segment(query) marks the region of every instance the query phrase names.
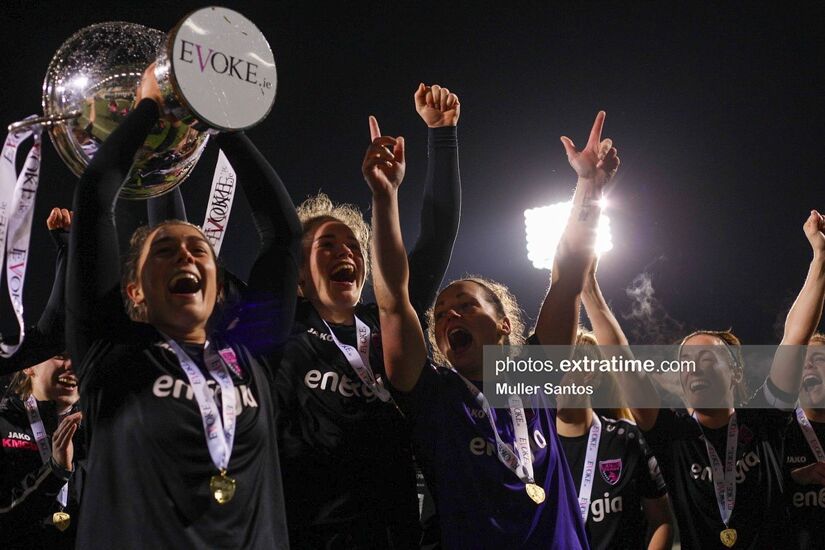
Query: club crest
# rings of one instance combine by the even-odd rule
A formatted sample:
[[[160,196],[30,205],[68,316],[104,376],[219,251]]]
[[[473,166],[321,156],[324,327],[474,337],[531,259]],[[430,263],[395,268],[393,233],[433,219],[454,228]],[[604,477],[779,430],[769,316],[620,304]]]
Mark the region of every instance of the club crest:
[[[620,478],[622,470],[622,459],[613,459],[611,460],[599,461],[599,470],[604,480],[611,485],[616,485]]]

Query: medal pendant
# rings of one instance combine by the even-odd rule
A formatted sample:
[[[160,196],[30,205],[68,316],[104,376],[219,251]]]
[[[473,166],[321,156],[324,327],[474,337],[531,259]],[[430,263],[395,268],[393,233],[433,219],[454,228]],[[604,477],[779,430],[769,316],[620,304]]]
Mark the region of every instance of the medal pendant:
[[[539,486],[534,483],[526,483],[525,489],[528,495],[536,504],[540,504],[544,502],[546,497],[545,492],[542,487]]]
[[[226,470],[222,470],[220,474],[212,476],[210,480],[210,489],[213,494],[213,498],[220,504],[224,504],[230,501],[234,496],[236,488],[236,481],[226,475]]]
[[[729,548],[734,546],[736,542],[737,538],[737,531],[734,529],[728,528],[720,532],[720,537],[721,541],[725,546]]]
[[[57,529],[61,531],[65,531],[70,525],[70,516],[68,513],[62,512],[55,512],[52,517],[52,523]]]

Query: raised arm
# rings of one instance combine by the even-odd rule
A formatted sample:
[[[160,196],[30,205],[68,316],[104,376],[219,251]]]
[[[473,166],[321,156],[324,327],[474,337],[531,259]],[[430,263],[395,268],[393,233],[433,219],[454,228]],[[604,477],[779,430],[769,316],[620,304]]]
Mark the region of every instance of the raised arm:
[[[602,111],[596,116],[587,145],[579,152],[568,137],[561,137],[568,159],[579,177],[573,199],[573,208],[557,250],[551,277],[551,285],[540,311],[535,332],[538,341],[543,345],[573,345],[578,325],[579,309],[579,299],[587,272],[594,258],[596,232],[600,211],[599,201],[605,193],[607,186],[616,172],[620,161],[610,139],[600,139],[606,113]]]
[[[825,234],[825,218],[814,209],[802,227],[812,248],[813,255],[805,282],[787,316],[781,346],[806,346],[821,320],[825,290]],[[787,405],[792,407],[800,388],[805,355],[804,348],[797,347],[784,349],[780,347],[775,356],[770,372],[770,380],[776,388],[793,399],[782,399],[788,401]]]
[[[382,136],[375,117],[370,117],[370,130],[372,142],[367,150],[362,166],[362,172],[372,192],[374,289],[380,318],[384,364],[390,383],[398,390],[409,391],[415,386],[426,359],[426,347],[421,325],[411,303],[408,287],[409,271],[400,226],[398,207],[398,190],[405,172],[404,139]]]
[[[185,206],[180,188],[180,185],[171,191],[158,197],[154,197],[147,200],[147,206],[148,226],[153,227],[164,221],[172,219],[184,221],[188,221]]]
[[[68,209],[53,208],[47,219],[47,225],[57,250],[54,279],[49,299],[36,325],[27,331],[28,336],[14,355],[8,358],[0,358],[0,375],[18,371],[36,364],[65,351],[64,335],[65,325],[65,280],[69,230],[71,223],[71,213]]]
[[[136,153],[159,117],[158,103],[148,97],[143,99],[101,146],[81,178],[75,190],[66,289],[66,341],[75,369],[82,378],[83,372],[83,359],[91,344],[105,334],[111,334],[115,327],[128,321],[120,296],[120,258],[114,216],[114,209],[118,195]]]
[[[419,236],[409,256],[409,270],[410,276],[409,289],[410,301],[424,323],[424,312],[431,306],[448,267],[459,224],[461,200],[461,189],[458,156],[457,125],[460,114],[460,103],[458,97],[447,89],[436,85],[430,87],[420,84],[414,95],[416,110],[428,127],[428,162]]]
[[[597,260],[591,264],[581,295],[581,300],[591,324],[599,345],[628,346],[627,338],[605,300],[598,283],[596,275]]]
[[[618,346],[624,348],[628,347],[628,341],[618,322],[606,302],[599,287],[596,275],[596,268],[597,262],[594,261],[586,278],[581,297],[582,302],[595,334],[599,345]],[[659,406],[661,402],[658,392],[651,379],[646,373],[633,374],[629,373],[620,373],[616,377],[626,403],[631,405],[641,403]],[[635,408],[631,407],[631,411],[638,425],[644,430],[650,429],[655,423],[658,413],[658,408]],[[626,357],[632,357],[630,350],[625,348],[622,353]]]
[[[246,293],[248,301],[244,306],[244,324],[259,323],[263,326],[274,323],[274,335],[269,343],[278,345],[288,337],[294,320],[300,261],[302,228],[290,196],[280,178],[269,163],[246,135],[242,133],[220,134],[216,140],[235,170],[239,184],[243,189],[251,209],[260,242],[259,252],[250,274]],[[260,307],[270,300],[274,300],[272,306]]]

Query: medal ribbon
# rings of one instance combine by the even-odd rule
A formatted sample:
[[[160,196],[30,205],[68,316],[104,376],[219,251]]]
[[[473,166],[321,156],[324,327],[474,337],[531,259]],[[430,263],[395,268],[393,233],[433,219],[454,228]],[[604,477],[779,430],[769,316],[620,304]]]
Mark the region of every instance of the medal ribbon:
[[[716,498],[722,521],[727,529],[735,504],[736,492],[735,472],[736,454],[738,439],[738,425],[735,411],[729,420],[727,435],[724,469],[720,458],[711,442],[703,434],[702,438],[706,447],[713,475],[713,482]],[[699,426],[701,432],[702,428],[694,411],[693,416]]]
[[[222,150],[219,150],[218,158],[215,169],[207,207],[202,227],[207,239],[213,246],[216,256],[219,254],[228,224],[236,188],[236,173]]]
[[[578,493],[579,506],[583,522],[587,521],[591,499],[592,489],[595,476],[595,469],[602,428],[601,421],[594,412],[592,418],[592,422],[590,427],[585,459],[580,486]]]
[[[370,365],[369,350],[371,331],[369,327],[356,316],[354,316],[357,336],[357,349],[347,344],[341,342],[337,337],[327,322],[323,321],[329,331],[333,341],[344,355],[363,384],[371,388],[373,391],[382,402],[390,402],[392,399],[390,393],[383,385],[382,380],[376,378]]]
[[[513,472],[525,484],[535,483],[532,460],[527,433],[527,422],[520,396],[510,396],[509,401],[511,415],[514,426],[516,451],[501,439],[492,413],[492,409],[486,397],[469,381],[453,369],[456,374],[462,379],[479,406],[487,416],[496,442],[497,454],[500,462]]]
[[[41,459],[44,464],[48,463],[51,457],[51,449],[49,443],[47,434],[38,409],[37,402],[33,395],[30,395],[24,403],[29,421],[31,430],[35,439]],[[58,501],[63,508],[67,506],[68,484],[67,482],[60,490],[57,497]]]
[[[17,133],[10,133],[6,139],[0,160],[0,267],[5,263],[8,292],[19,326],[19,343],[12,346],[0,343],[0,357],[11,357],[23,343],[25,336],[25,329],[23,313],[23,294],[35,199],[39,181],[41,150],[41,137],[42,127],[38,125]],[[22,172],[18,175],[16,171],[16,155],[18,146],[31,136],[34,142],[25,160]]]
[[[207,371],[218,384],[221,389],[222,405],[220,413],[214,395],[210,390],[200,369],[175,340],[165,337],[167,343],[177,357],[180,365],[186,375],[198,403],[210,456],[215,466],[221,471],[227,470],[234,443],[236,412],[236,394],[228,369],[224,362],[225,358],[232,358],[234,354],[215,352],[207,342],[205,348],[205,360]],[[235,369],[236,365],[230,367]]]
[[[815,457],[818,462],[825,462],[825,452],[809,420],[806,416],[802,408],[798,407],[795,411],[797,422]]]

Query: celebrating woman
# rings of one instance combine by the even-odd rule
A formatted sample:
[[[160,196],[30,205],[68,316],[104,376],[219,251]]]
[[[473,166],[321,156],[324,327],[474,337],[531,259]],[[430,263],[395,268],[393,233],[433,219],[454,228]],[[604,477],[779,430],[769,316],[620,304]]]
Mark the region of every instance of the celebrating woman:
[[[381,330],[377,305],[359,302],[368,275],[370,231],[356,207],[334,204],[323,194],[305,201],[297,210],[303,224],[304,261],[299,278],[300,296],[293,336],[286,345],[274,385],[278,404],[278,432],[287,501],[291,545],[296,548],[417,548],[420,536],[418,503],[412,457],[406,425],[380,379],[384,376]],[[456,132],[460,106],[456,95],[437,85],[428,88],[421,84],[415,94],[416,109],[429,128],[429,158],[420,236],[410,256],[411,272],[407,293],[422,313],[433,296],[447,268],[457,228],[460,197]],[[392,165],[393,178],[404,176],[404,139],[381,136],[376,119],[369,119],[373,142],[367,156]]]
[[[55,280],[48,304],[38,322],[16,354],[2,362],[3,367],[12,370],[22,365],[27,367],[15,374],[9,388],[9,394],[0,404],[0,524],[4,548],[32,548],[53,550],[73,547],[76,529],[77,489],[76,464],[83,454],[77,384],[70,360],[66,357],[63,333],[63,293],[68,230],[71,224],[71,214],[67,209],[53,208],[47,220],[47,225],[58,247]]]
[[[825,288],[825,218],[813,211],[803,226],[814,256],[804,286],[787,316],[782,343],[775,357],[768,377],[749,402],[750,408],[740,407],[747,393],[744,383],[744,369],[739,340],[729,331],[698,331],[682,339],[681,359],[693,361],[697,368],[680,372],[681,385],[689,409],[685,412],[655,408],[656,390],[646,375],[631,380],[621,377],[625,396],[630,404],[645,403],[645,408],[632,408],[632,412],[659,462],[671,494],[683,548],[783,548],[788,542],[782,498],[782,439],[791,421],[802,378],[803,358],[799,356],[799,346],[807,344],[820,320]]]
[[[453,282],[438,294],[429,323],[430,342],[451,368],[434,369],[425,365],[424,342],[403,291],[406,272],[400,232],[391,219],[385,223],[395,231],[385,247],[377,247],[375,285],[384,334],[384,354],[388,377],[400,405],[412,425],[416,454],[421,460],[439,510],[443,542],[446,548],[588,548],[576,500],[575,490],[556,435],[554,415],[547,400],[539,396],[526,403],[514,401],[508,411],[492,409],[482,387],[482,346],[523,343],[523,327],[514,298],[501,284],[475,277]],[[592,260],[599,199],[620,163],[611,141],[601,139],[604,112],[597,116],[586,147],[578,152],[569,138],[562,138],[570,162],[579,176],[572,214],[559,248],[557,266],[553,273],[553,283],[541,309],[533,341],[544,344],[574,344],[579,297],[588,265]]]
[[[288,544],[268,370],[273,368],[267,354],[281,345],[292,327],[300,248],[300,226],[289,196],[273,170],[244,134],[224,134],[216,139],[234,167],[251,206],[262,246],[250,276],[252,320],[243,318],[234,331],[213,331],[210,322],[221,293],[221,279],[214,252],[200,229],[184,222],[170,221],[134,232],[124,271],[121,302],[121,277],[113,207],[134,155],[159,117],[162,104],[151,67],[144,75],[136,107],[104,143],[85,172],[76,189],[67,286],[67,341],[84,395],[84,414],[89,430],[89,459],[78,533],[78,546],[92,548],[240,548],[286,548]]]

